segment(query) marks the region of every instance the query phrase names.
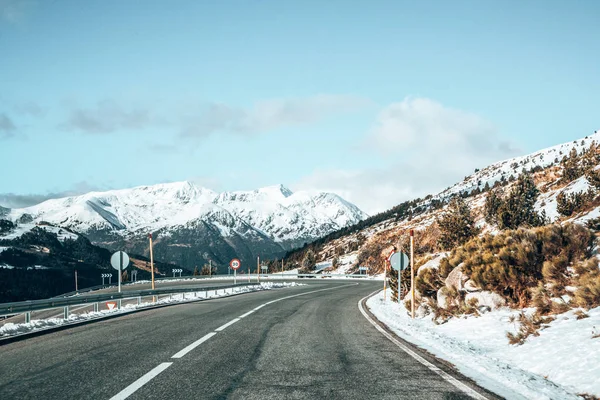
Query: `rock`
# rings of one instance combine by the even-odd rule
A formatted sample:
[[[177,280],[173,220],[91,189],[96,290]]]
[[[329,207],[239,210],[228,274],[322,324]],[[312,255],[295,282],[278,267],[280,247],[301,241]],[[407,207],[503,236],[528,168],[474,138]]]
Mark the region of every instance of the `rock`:
[[[469,300],[474,298],[478,300],[477,307],[489,307],[490,311],[496,309],[505,305],[506,303],[505,299],[501,296],[499,294],[488,291],[483,291],[479,292],[469,293],[465,295],[465,302],[469,303]]]
[[[445,280],[445,284],[449,289],[453,289],[459,291],[463,289],[465,282],[470,278],[464,274],[463,275],[462,269],[462,265],[460,265],[453,269]]]
[[[438,307],[443,308],[449,307],[448,306],[448,297],[445,293],[444,286],[437,291],[437,303]]]
[[[464,289],[469,292],[475,292],[483,290],[475,284],[472,279],[470,279],[466,281],[464,285]]]

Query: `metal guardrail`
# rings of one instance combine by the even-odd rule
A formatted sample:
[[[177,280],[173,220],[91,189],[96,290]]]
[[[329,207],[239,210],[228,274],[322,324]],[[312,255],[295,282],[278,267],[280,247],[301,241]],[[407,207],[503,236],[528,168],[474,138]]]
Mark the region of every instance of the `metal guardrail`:
[[[293,279],[294,278],[334,278],[338,277],[349,278],[368,278],[370,275],[360,274],[286,274],[277,273],[273,274],[260,274],[260,278],[272,279],[277,278]],[[220,274],[211,276],[203,275],[176,277],[162,277],[154,279],[157,282],[166,281],[207,280],[222,280],[229,279],[233,280],[233,275]],[[77,291],[65,293],[52,297],[52,299],[67,297],[89,292],[118,286],[117,282],[109,284],[99,285],[83,288]],[[241,274],[237,276],[237,280],[241,280],[251,278],[256,278],[257,274]],[[125,282],[121,284],[129,285],[127,286],[149,282],[148,280],[142,280],[134,282]]]
[[[118,293],[110,293],[83,295],[77,296],[26,301],[9,303],[0,303],[0,316],[7,315],[17,314],[54,308],[65,307],[75,305],[92,304],[110,300],[124,299],[149,296],[155,296],[182,293],[199,292],[228,289],[238,287],[258,286],[258,283],[240,283],[235,285],[207,286],[202,286],[194,287],[147,290],[129,291]]]

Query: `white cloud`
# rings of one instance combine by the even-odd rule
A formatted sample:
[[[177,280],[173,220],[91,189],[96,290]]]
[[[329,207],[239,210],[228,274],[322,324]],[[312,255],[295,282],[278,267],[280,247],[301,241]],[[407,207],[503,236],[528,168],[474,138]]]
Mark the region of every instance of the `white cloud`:
[[[29,12],[32,7],[36,5],[36,2],[32,0],[0,0],[0,22],[5,21],[9,23],[16,23],[20,22],[25,15]]]
[[[182,135],[193,137],[204,137],[219,132],[242,134],[262,133],[285,127],[305,125],[315,123],[333,115],[351,112],[365,107],[372,103],[368,100],[357,96],[341,95],[329,95],[324,94],[311,97],[263,100],[256,103],[251,108],[247,109],[216,103],[211,104],[200,113],[186,118]]]
[[[450,108],[427,98],[408,98],[401,102],[392,104],[380,112],[373,127],[367,135],[364,145],[365,157],[380,156],[387,160],[387,166],[379,169],[351,170],[317,170],[294,185],[294,189],[315,189],[335,192],[371,214],[386,210],[404,201],[438,192],[462,179],[476,168],[484,167],[496,161],[514,156],[518,152],[513,144],[501,138],[492,123],[472,113]]]

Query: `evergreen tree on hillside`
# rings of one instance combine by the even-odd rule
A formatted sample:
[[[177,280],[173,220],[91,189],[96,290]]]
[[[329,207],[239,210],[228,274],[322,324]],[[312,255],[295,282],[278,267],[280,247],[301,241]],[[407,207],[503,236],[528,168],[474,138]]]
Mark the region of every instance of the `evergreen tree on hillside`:
[[[537,213],[535,209],[535,205],[539,192],[532,178],[528,175],[522,174],[515,183],[510,192],[508,197],[498,209],[497,218],[498,225],[500,229],[515,229],[521,226],[529,226],[533,227],[542,225],[546,222],[544,217]]]
[[[493,190],[488,193],[486,198],[484,210],[484,214],[486,222],[492,225],[496,225],[498,222],[498,211],[503,204],[502,200],[499,196],[497,190]]]
[[[580,168],[579,163],[579,159],[577,151],[575,148],[572,148],[568,158],[565,159],[563,165],[563,175],[562,180],[567,183],[577,179],[582,176],[583,172],[582,168]]]
[[[308,270],[312,270],[314,268],[316,260],[316,256],[313,250],[309,249],[306,253],[303,260],[302,261],[302,267]]]
[[[470,209],[465,200],[460,197],[455,197],[449,204],[447,209],[437,221],[440,228],[440,236],[439,243],[442,248],[447,249],[451,249],[466,242],[478,233],[478,230],[475,226],[475,222]]]
[[[595,189],[600,190],[600,171],[592,169],[593,170],[589,170],[586,174],[586,178],[590,185],[595,188]]]

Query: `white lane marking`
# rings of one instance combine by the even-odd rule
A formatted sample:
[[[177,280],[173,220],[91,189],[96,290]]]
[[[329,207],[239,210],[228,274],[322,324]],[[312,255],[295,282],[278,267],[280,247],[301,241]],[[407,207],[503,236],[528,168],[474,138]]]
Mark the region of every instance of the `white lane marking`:
[[[381,290],[378,290],[358,301],[358,307],[360,311],[367,320],[388,339],[397,346],[432,371],[438,374],[445,380],[466,394],[478,400],[488,400],[488,398],[479,393],[447,373],[422,357],[400,342],[377,324],[365,311],[362,305],[363,301],[374,294],[379,292]]]
[[[201,344],[209,339],[213,336],[216,335],[216,332],[211,332],[200,339],[194,342],[172,356],[172,358],[181,358],[186,354]]]
[[[254,309],[252,310],[251,310],[248,312],[244,314],[239,317],[240,319],[245,317],[255,312],[255,309]]]
[[[252,310],[255,311],[256,311],[264,307],[265,305],[266,304],[261,304],[263,305],[257,306],[257,307]]]
[[[157,367],[156,367],[134,382],[123,390],[111,398],[110,400],[122,400],[127,398],[140,388],[169,367],[173,364],[172,362],[160,363]]]
[[[225,329],[235,323],[239,321],[240,319],[241,318],[236,318],[216,329],[215,328],[215,332],[219,332]]]

